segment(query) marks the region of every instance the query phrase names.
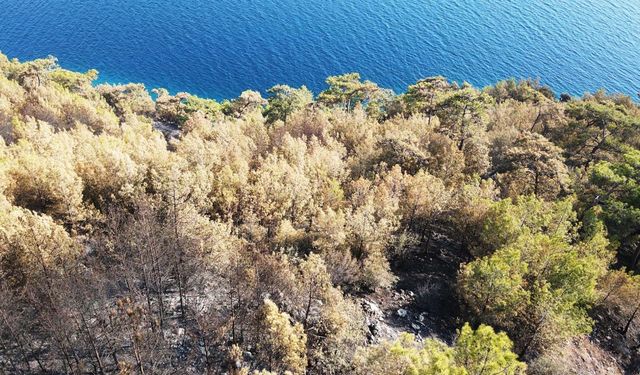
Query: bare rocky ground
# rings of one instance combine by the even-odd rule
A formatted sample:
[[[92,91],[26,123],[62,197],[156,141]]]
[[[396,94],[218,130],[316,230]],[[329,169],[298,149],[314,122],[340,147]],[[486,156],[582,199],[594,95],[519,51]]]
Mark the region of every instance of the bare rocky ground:
[[[590,336],[590,340],[602,350],[614,358],[621,368],[625,369],[624,375],[640,375],[640,326],[637,322],[631,327],[625,336],[622,332],[622,327],[627,323],[615,318],[621,315],[610,310],[610,306],[605,304],[594,309],[592,315],[596,322],[595,328]]]
[[[455,337],[456,329],[462,324],[460,306],[455,289],[456,276],[461,264],[470,260],[468,254],[459,246],[443,235],[435,234],[431,240],[428,248],[422,247],[403,255],[403,261],[393,262],[393,272],[399,277],[395,288],[391,290],[381,291],[362,299],[362,306],[367,315],[367,322],[370,332],[370,342],[376,342],[386,339],[394,339],[402,332],[411,332],[419,339],[431,337],[451,343]]]
[[[561,355],[564,363],[563,364],[568,374],[585,375],[598,375],[603,374],[611,375],[634,374],[634,372],[625,372],[613,355],[598,345],[598,343],[588,336],[584,336],[573,339],[569,342],[561,350]]]
[[[413,333],[419,341],[425,338],[436,338],[450,344],[454,341],[457,329],[465,323],[465,317],[455,289],[457,275],[460,265],[471,260],[471,256],[459,245],[445,235],[437,234],[431,240],[428,248],[423,246],[408,254],[403,255],[403,262],[393,262],[393,273],[398,276],[398,281],[394,289],[381,291],[361,298],[361,304],[366,316],[366,323],[369,328],[369,342],[376,343],[386,340],[394,340],[403,332]],[[572,340],[559,348],[554,360],[562,366],[564,373],[574,375],[640,375],[640,357],[629,341],[621,337],[620,331],[610,326],[612,323],[605,313],[596,309],[593,313],[596,325],[592,334],[579,337]]]

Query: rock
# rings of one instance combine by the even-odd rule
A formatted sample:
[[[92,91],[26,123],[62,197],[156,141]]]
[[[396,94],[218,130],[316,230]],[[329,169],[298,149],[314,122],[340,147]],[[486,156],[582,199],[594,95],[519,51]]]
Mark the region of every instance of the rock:
[[[401,308],[397,310],[397,315],[404,318],[405,317],[407,316],[407,310]]]
[[[420,330],[420,326],[418,324],[412,323],[411,326],[414,330],[418,331]]]
[[[160,122],[155,122],[151,125],[157,130],[158,130],[163,133],[166,139],[177,138],[180,136],[181,132],[176,126],[166,123]]]
[[[368,326],[370,334],[374,337],[378,335],[379,333],[379,329],[378,324],[374,322],[374,323],[369,324]]]
[[[382,310],[380,308],[375,302],[366,299],[362,301],[362,306],[365,312],[374,317],[382,316],[383,314]]]
[[[418,318],[419,322],[422,322],[420,323],[424,322],[425,318],[425,314],[424,312],[420,314]]]

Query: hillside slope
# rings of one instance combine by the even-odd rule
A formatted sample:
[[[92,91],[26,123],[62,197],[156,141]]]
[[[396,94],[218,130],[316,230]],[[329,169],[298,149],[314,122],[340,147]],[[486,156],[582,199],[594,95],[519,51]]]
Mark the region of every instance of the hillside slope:
[[[578,98],[556,94],[534,81],[504,81],[482,90],[438,77],[425,78],[398,95],[352,73],[328,78],[328,88],[316,96],[304,87],[274,86],[266,95],[251,90],[223,103],[157,88],[152,94],[142,85],[93,85],[97,72],[78,73],[61,69],[54,58],[22,62],[0,57],[0,373],[229,374],[267,373],[318,374],[488,374],[560,374],[584,371],[634,374],[640,359],[640,280],[635,274],[640,254],[640,108],[630,98],[601,91]]]

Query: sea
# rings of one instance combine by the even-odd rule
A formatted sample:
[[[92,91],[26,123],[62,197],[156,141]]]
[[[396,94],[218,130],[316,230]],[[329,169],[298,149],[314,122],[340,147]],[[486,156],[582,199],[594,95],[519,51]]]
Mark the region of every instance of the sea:
[[[0,0],[0,52],[23,61],[54,54],[64,68],[83,71],[94,68],[100,72],[100,82],[119,83],[140,82],[151,88],[163,87],[172,92],[186,91],[204,97],[220,99],[237,97],[245,89],[264,91],[275,84],[305,85],[317,94],[324,89],[326,76],[358,71],[365,78],[400,93],[410,84],[423,77],[442,75],[459,82],[466,81],[480,88],[506,78],[536,78],[559,93],[578,95],[601,88],[630,95],[637,100],[640,89],[640,0]]]

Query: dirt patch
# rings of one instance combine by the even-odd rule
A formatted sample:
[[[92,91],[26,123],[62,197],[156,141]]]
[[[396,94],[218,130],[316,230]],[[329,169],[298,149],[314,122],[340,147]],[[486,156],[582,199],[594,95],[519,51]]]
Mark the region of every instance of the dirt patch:
[[[608,306],[606,304],[596,307],[591,314],[596,322],[591,338],[597,344],[617,359],[619,364],[626,370],[625,374],[631,374],[636,375],[640,374],[640,324],[636,323],[632,324],[625,335],[622,328],[626,323],[625,316],[621,316],[620,312],[616,311],[614,307]]]
[[[529,371],[535,374],[555,374],[578,375],[615,375],[638,374],[631,372],[625,372],[613,355],[601,347],[589,337],[585,335],[573,339],[554,350],[550,351],[537,360],[530,366]]]
[[[455,288],[457,274],[461,264],[471,259],[462,247],[443,234],[436,234],[429,242],[429,246],[424,245],[404,254],[401,261],[392,262],[392,269],[398,280],[394,289],[379,291],[362,300],[362,304],[367,316],[367,323],[371,332],[370,342],[394,339],[402,332],[413,333],[419,339],[433,337],[451,343],[455,337],[456,329],[464,323],[461,318],[460,304]]]

